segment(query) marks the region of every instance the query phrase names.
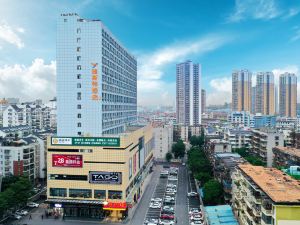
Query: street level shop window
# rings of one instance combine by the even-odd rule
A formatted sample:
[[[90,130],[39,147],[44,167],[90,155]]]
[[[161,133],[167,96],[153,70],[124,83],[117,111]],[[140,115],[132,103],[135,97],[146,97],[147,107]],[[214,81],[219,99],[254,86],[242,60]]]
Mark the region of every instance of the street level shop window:
[[[67,189],[65,188],[50,188],[50,196],[65,197],[67,197]]]
[[[94,198],[99,199],[106,199],[106,191],[104,190],[94,190]]]
[[[117,191],[112,190],[108,191],[108,199],[122,199],[122,191]]]
[[[89,189],[69,189],[69,197],[78,198],[76,197],[81,198],[91,198],[92,196],[92,191]]]

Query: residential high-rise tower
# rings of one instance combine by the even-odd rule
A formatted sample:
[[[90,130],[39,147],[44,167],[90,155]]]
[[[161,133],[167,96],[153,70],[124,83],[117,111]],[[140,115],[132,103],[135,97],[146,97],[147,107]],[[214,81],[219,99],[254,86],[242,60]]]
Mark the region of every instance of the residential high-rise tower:
[[[291,117],[295,117],[297,116],[296,112],[297,100],[297,78],[295,74],[289,73],[285,73],[281,75],[280,74],[279,83],[279,110],[280,116]]]
[[[232,110],[235,111],[246,111],[250,112],[251,110],[251,97],[252,99],[251,93],[252,83],[251,78],[252,80],[252,74],[250,71],[246,70],[236,70],[238,71],[233,71],[232,76]]]
[[[100,136],[106,134],[117,134],[123,132],[126,125],[136,121],[137,115],[137,61],[121,44],[104,25],[102,21],[98,20],[89,20],[80,18],[76,13],[62,14],[58,20],[57,31],[57,122],[58,136]]]
[[[205,113],[206,111],[206,91],[203,89],[201,89],[201,113]]]
[[[256,76],[256,92],[255,107],[255,111],[256,113],[260,113],[264,115],[274,115],[275,113],[275,101],[274,96],[275,98],[274,81],[274,74],[271,72],[258,72]]]
[[[192,61],[187,61],[176,65],[176,107],[177,123],[184,125],[190,125],[192,126],[201,124],[201,87],[200,83],[201,75],[201,66],[198,64],[193,64]]]

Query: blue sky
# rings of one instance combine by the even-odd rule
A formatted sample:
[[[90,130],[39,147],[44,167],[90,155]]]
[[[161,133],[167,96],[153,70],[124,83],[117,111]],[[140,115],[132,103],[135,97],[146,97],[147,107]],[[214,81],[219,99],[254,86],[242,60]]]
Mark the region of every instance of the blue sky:
[[[202,87],[207,90],[208,104],[228,102],[231,98],[231,72],[235,69],[247,68],[254,72],[261,71],[273,71],[276,76],[285,71],[293,72],[298,74],[300,65],[300,2],[291,0],[189,0],[100,0],[68,1],[44,0],[34,1],[0,0],[1,5],[0,12],[0,97],[19,97],[25,100],[38,98],[49,99],[55,95],[55,50],[56,20],[61,12],[77,12],[82,18],[101,19],[120,41],[138,58],[138,102],[142,105],[174,105],[175,99],[175,67],[176,63],[189,59],[202,64]]]

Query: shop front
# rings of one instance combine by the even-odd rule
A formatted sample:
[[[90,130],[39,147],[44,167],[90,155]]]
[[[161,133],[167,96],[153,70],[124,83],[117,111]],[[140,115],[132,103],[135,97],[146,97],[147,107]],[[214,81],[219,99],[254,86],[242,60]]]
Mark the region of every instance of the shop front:
[[[127,217],[128,213],[128,207],[126,202],[122,202],[94,201],[67,200],[57,199],[48,200],[49,206],[47,212],[47,216],[55,218],[62,218],[66,219],[71,218],[83,218],[91,220],[110,221],[122,221]]]

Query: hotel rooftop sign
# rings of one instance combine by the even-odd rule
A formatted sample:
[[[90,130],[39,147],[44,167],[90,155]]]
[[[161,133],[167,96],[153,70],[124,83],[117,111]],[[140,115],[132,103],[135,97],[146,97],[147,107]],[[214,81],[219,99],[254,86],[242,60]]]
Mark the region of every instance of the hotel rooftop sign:
[[[56,146],[91,146],[98,147],[96,146],[107,147],[120,147],[120,138],[110,137],[52,137],[51,140],[51,145]]]

